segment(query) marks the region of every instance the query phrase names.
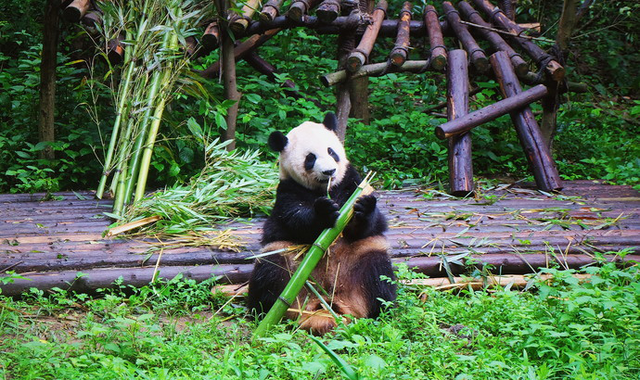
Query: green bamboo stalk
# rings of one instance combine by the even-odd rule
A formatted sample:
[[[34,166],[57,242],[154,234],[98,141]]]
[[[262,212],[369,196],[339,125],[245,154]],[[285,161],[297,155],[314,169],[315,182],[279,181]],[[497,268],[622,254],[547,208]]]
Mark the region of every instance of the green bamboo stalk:
[[[107,180],[111,170],[110,169],[115,149],[117,143],[122,116],[124,114],[127,100],[127,96],[132,79],[135,66],[135,61],[131,61],[127,70],[120,92],[121,96],[117,107],[118,111],[113,127],[109,146],[103,167],[104,168],[103,173],[96,192],[96,196],[98,199],[102,199]]]
[[[146,108],[142,118],[135,144],[129,168],[128,179],[125,190],[125,199],[131,200],[133,193],[134,183],[136,183],[140,169],[141,152],[143,151],[143,144],[147,135],[147,128],[150,122],[152,109],[160,88],[160,82],[163,77],[161,70],[155,70],[152,76],[151,86],[147,97]],[[163,46],[167,46],[169,35],[167,32],[163,40]]]
[[[97,199],[102,199],[108,178],[111,171],[111,167],[114,153],[118,139],[122,118],[126,111],[129,88],[131,84],[136,64],[136,56],[138,49],[138,45],[134,44],[131,49],[125,49],[125,62],[129,62],[125,77],[120,81],[121,85],[118,90],[120,97],[117,108],[117,113],[112,132],[109,146],[103,167],[103,171],[96,193]],[[141,20],[135,37],[140,37],[143,33],[147,24],[145,20]],[[143,15],[148,9],[149,1],[145,1],[143,7]],[[127,31],[127,39],[131,39],[131,33]]]
[[[369,194],[372,190],[369,184],[370,175],[366,175],[368,176],[362,181],[339,211],[339,215],[334,227],[324,230],[312,245],[283,291],[257,328],[253,335],[253,339],[261,337],[275,324],[278,323],[285,313],[289,306],[293,304],[297,296],[312,272],[330,245],[335,241],[342,232],[353,215],[353,207],[357,199],[362,195]]]
[[[134,201],[138,201],[142,199],[144,195],[153,149],[158,132],[166,102],[166,97],[162,97],[155,109],[153,119],[145,145],[144,145],[136,187]]]

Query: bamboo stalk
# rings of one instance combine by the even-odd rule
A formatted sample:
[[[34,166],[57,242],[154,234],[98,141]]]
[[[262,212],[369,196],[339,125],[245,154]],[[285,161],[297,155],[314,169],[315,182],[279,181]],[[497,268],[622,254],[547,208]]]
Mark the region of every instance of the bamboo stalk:
[[[127,69],[124,80],[121,80],[121,87],[119,90],[121,97],[119,100],[117,108],[118,109],[112,131],[109,145],[103,166],[103,173],[96,192],[96,198],[102,199],[106,186],[107,180],[112,168],[113,157],[118,139],[118,135],[120,131],[120,126],[123,114],[126,110],[125,107],[129,98],[125,95],[129,93],[129,86],[131,85],[133,74],[135,67],[135,62],[131,61]]]
[[[292,276],[289,282],[272,307],[258,326],[253,336],[254,340],[264,335],[274,324],[278,323],[297,296],[315,267],[331,244],[335,241],[342,232],[352,217],[353,213],[353,207],[356,201],[360,196],[368,194],[373,190],[368,182],[371,176],[367,176],[360,184],[341,208],[334,227],[324,230],[316,240],[309,250]]]
[[[141,159],[139,176],[138,177],[135,192],[135,196],[134,201],[139,201],[144,197],[150,164],[154,146],[158,132],[167,98],[161,98],[159,103],[156,107],[154,112],[153,119],[146,142],[143,149],[143,153]]]

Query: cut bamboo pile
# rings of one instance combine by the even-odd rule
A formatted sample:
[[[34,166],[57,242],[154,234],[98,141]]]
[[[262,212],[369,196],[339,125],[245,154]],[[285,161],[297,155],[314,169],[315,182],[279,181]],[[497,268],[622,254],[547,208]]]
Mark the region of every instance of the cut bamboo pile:
[[[557,58],[545,51],[526,35],[527,30],[507,16],[513,9],[503,11],[488,0],[461,1],[456,4],[446,1],[417,8],[410,2],[403,2],[401,9],[391,10],[386,0],[379,0],[372,10],[357,2],[343,2],[335,0],[247,1],[227,12],[228,4],[221,0],[216,3],[218,16],[201,26],[203,32],[200,44],[185,49],[197,57],[219,47],[226,63],[217,62],[199,73],[208,78],[225,78],[225,92],[229,99],[238,100],[239,96],[235,88],[235,61],[244,60],[261,73],[277,79],[277,67],[259,56],[259,48],[282,29],[307,28],[321,34],[338,35],[339,68],[335,71],[322,76],[319,80],[326,86],[337,86],[337,109],[342,132],[346,127],[346,116],[351,108],[351,100],[366,95],[350,96],[351,86],[344,85],[359,78],[383,75],[394,72],[423,74],[428,71],[446,72],[448,92],[448,122],[436,128],[435,132],[438,137],[449,140],[450,193],[456,195],[473,193],[471,150],[472,129],[507,114],[511,115],[514,127],[539,189],[546,191],[558,191],[563,187],[548,146],[547,133],[543,134],[529,107],[534,102],[543,101],[543,121],[555,120],[556,88],[563,92],[584,90],[584,88],[565,81],[565,70]],[[504,99],[481,109],[463,109],[463,97],[473,96],[462,86],[469,86],[478,75],[495,79],[500,85]],[[96,12],[93,2],[75,0],[64,4],[67,18],[76,22],[90,16],[95,24]],[[384,38],[393,38],[392,50],[376,57],[374,45]],[[290,80],[283,84],[290,95],[300,98],[305,96],[296,92],[296,85]],[[122,54],[122,44],[112,40],[113,51]],[[228,116],[227,125],[235,125],[234,116]],[[535,87],[523,88],[521,81]]]
[[[432,277],[467,275],[481,268],[496,274],[524,274],[549,266],[576,268],[594,263],[596,254],[602,254],[605,259],[617,261],[640,260],[640,193],[627,186],[608,186],[598,181],[566,182],[562,196],[554,196],[531,189],[504,185],[485,190],[477,198],[458,199],[439,192],[414,189],[379,192],[379,206],[389,220],[390,228],[387,234],[393,262],[402,262]],[[12,271],[27,279],[0,285],[3,295],[18,295],[32,287],[42,289],[61,288],[84,292],[111,287],[120,276],[126,285],[141,286],[151,283],[157,263],[160,277],[170,279],[179,274],[200,281],[219,275],[221,283],[240,284],[247,281],[253,266],[249,257],[260,252],[261,218],[222,226],[221,231],[230,228],[231,242],[240,244],[239,250],[211,246],[193,247],[186,240],[161,243],[151,238],[136,240],[103,237],[111,221],[101,213],[111,210],[111,201],[93,199],[93,192],[54,194],[54,200],[41,201],[42,194],[0,195],[0,277]],[[628,254],[624,259],[614,253],[622,250]]]

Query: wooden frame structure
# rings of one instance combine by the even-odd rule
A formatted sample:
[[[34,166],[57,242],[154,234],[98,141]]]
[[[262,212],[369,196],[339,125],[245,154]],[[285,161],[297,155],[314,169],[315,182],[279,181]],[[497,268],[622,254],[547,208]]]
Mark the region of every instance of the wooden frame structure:
[[[219,17],[206,25],[200,42],[192,40],[186,50],[195,56],[207,53],[217,48],[221,48],[221,60],[199,73],[205,77],[218,77],[221,68],[226,97],[240,101],[236,88],[235,61],[243,59],[258,71],[274,78],[275,67],[258,56],[258,48],[283,29],[301,27],[314,29],[318,34],[338,34],[338,51],[340,66],[336,72],[324,75],[320,79],[325,86],[337,86],[337,108],[340,124],[340,136],[344,138],[346,119],[354,97],[362,98],[362,94],[352,94],[353,86],[348,84],[360,78],[384,75],[391,72],[410,72],[419,74],[427,71],[446,72],[448,122],[436,128],[435,133],[440,138],[449,140],[450,193],[461,197],[474,192],[470,129],[509,113],[539,189],[546,191],[557,191],[563,188],[548,145],[529,107],[532,102],[557,103],[557,93],[573,89],[564,79],[565,71],[557,58],[541,49],[512,18],[513,8],[504,12],[488,0],[459,1],[455,6],[449,1],[425,6],[419,18],[412,4],[405,1],[396,19],[389,18],[387,0],[379,0],[373,9],[369,0],[292,0],[286,8],[282,0],[269,0],[262,5],[256,0],[248,0],[240,11],[228,10],[228,0],[217,0],[216,5]],[[492,77],[499,83],[504,100],[472,112],[468,108],[470,77],[480,75]],[[68,19],[76,21],[88,18],[95,23],[96,12],[89,1],[75,0],[65,6],[64,14]],[[382,37],[394,37],[394,47],[378,64],[372,54],[375,42]],[[427,37],[429,46],[417,52],[411,41]],[[122,47],[117,41],[111,41],[112,53],[117,58]],[[226,124],[234,126],[237,113],[229,112]],[[528,57],[536,67],[532,73],[524,56]],[[412,60],[409,56],[410,49],[422,59]],[[233,128],[229,129],[225,138],[233,139]],[[520,82],[535,86],[524,91]],[[509,7],[510,1],[502,1],[500,5]],[[545,112],[558,107],[543,107]],[[285,86],[293,88],[294,84],[288,81]]]

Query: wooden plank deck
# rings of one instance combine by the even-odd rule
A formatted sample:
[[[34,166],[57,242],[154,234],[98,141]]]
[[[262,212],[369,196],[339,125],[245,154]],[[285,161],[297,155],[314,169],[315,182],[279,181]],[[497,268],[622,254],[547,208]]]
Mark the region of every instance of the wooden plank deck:
[[[387,236],[392,247],[393,261],[404,261],[432,276],[441,276],[445,273],[442,264],[444,256],[454,273],[464,273],[471,269],[463,263],[469,257],[494,266],[494,271],[504,273],[523,273],[551,264],[574,267],[593,262],[594,254],[626,250],[627,256],[623,259],[640,261],[640,193],[628,186],[610,186],[598,181],[575,181],[566,183],[561,195],[548,195],[528,188],[504,185],[485,190],[476,199],[457,199],[436,192],[413,189],[379,192],[379,205],[389,219],[390,229]],[[146,241],[102,237],[110,222],[102,213],[110,210],[111,202],[107,200],[96,201],[89,192],[55,194],[54,200],[42,201],[42,194],[0,194],[0,276],[11,270],[30,280],[19,279],[10,284],[0,285],[4,295],[17,295],[32,286],[42,289],[57,287],[86,291],[108,286],[121,275],[126,284],[140,286],[149,283],[159,256],[158,246]],[[263,219],[257,218],[250,221],[235,222],[221,228],[231,228],[244,245],[239,252],[211,247],[168,247],[163,250],[160,266],[161,277],[171,278],[179,273],[197,280],[209,278],[212,274],[221,276],[221,282],[240,283],[247,280],[253,264],[247,258],[259,252],[259,241]],[[617,255],[607,255],[609,260],[623,260]]]

